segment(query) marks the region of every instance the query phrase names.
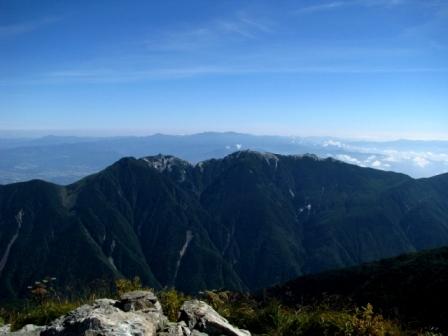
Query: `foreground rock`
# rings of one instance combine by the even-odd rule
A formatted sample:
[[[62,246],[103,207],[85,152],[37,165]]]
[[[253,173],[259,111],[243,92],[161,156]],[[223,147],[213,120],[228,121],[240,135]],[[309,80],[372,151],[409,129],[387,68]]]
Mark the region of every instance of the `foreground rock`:
[[[156,296],[153,292],[149,291],[140,290],[126,293],[121,296],[121,300],[115,304],[117,307],[126,312],[133,311],[137,311],[150,312],[158,314],[163,315],[162,307]]]
[[[0,336],[10,333],[10,325],[2,325],[4,326],[0,326]]]
[[[82,306],[55,321],[45,330],[40,333],[41,336],[46,336],[97,335],[146,335],[150,336],[155,335],[163,318],[159,313],[150,312],[124,311],[115,306],[120,302],[107,299],[100,299],[91,304]]]
[[[0,335],[7,335],[16,336],[14,335],[23,336],[35,336],[40,335],[41,331],[45,330],[45,327],[32,325],[26,325],[19,331],[13,332],[9,332],[9,330],[5,330],[3,334],[0,331]]]
[[[156,296],[150,291],[134,291],[123,295],[120,300],[100,299],[91,304],[86,304],[55,320],[49,326],[37,326],[29,325],[16,332],[5,331],[4,335],[25,336],[109,336],[250,336],[250,332],[234,327],[211,307],[204,302],[196,300],[186,301],[181,308],[178,322],[169,322],[167,318],[163,313],[162,307]]]
[[[221,316],[211,307],[203,301],[195,300],[187,301],[181,307],[179,319],[185,322],[190,329],[201,331],[209,335],[239,336],[249,336],[251,333],[245,330],[241,330],[231,325],[226,319]]]

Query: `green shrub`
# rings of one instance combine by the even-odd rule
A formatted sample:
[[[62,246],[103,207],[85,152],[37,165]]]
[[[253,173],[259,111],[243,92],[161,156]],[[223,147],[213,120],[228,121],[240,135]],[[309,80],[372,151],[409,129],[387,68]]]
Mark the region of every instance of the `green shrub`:
[[[22,311],[13,312],[9,318],[9,323],[11,323],[11,331],[17,330],[28,324],[43,325],[47,324],[53,320],[69,312],[77,307],[82,304],[80,301],[72,302],[67,301],[63,302],[47,301],[35,306],[23,309]]]
[[[363,335],[368,336],[372,335],[377,336],[396,335],[400,335],[400,329],[397,325],[390,321],[384,319],[382,315],[376,314],[373,311],[373,307],[371,304],[367,304],[367,306],[357,311],[357,313],[353,316],[352,321],[353,328],[356,335]]]
[[[204,291],[200,297],[209,304],[222,316],[229,320],[233,324],[237,325],[241,328],[247,329],[256,322],[258,306],[257,302],[248,295],[240,293],[227,291]]]
[[[431,327],[431,328],[426,329],[417,334],[419,335],[417,336],[443,336],[443,335],[438,329],[438,328]]]
[[[259,323],[266,323],[266,328],[265,333],[272,336],[333,335],[362,336],[398,336],[404,334],[399,325],[391,321],[385,319],[380,315],[374,313],[371,304],[359,310],[353,312],[346,310],[336,310],[322,309],[318,307],[305,307],[295,311],[290,309],[285,308],[274,302],[265,308],[264,315]]]
[[[116,292],[117,290],[118,295],[124,294],[124,293],[137,290],[143,289],[141,279],[137,276],[132,279],[133,280],[123,278],[121,279],[117,279],[115,282]]]
[[[277,301],[270,301],[263,304],[258,303],[249,297],[229,292],[205,292],[204,296],[207,302],[232,323],[242,328],[248,329],[255,335],[284,336],[344,335],[349,336],[398,336],[404,334],[397,323],[385,319],[380,315],[374,313],[371,305],[358,309],[341,308],[335,309],[326,303],[322,305],[301,307],[300,309],[293,309],[283,306]]]
[[[200,298],[208,303],[221,315],[240,328],[250,330],[254,336],[312,336],[316,335],[365,336],[397,336],[406,335],[437,336],[441,335],[435,328],[422,331],[403,331],[399,323],[387,319],[374,311],[372,305],[368,304],[364,307],[358,309],[351,303],[328,298],[309,306],[303,306],[294,308],[285,306],[274,300],[268,301],[257,300],[248,294],[237,293],[228,291],[204,291]],[[108,290],[107,286],[94,286],[92,290],[99,288],[103,290],[98,295],[93,291],[87,297],[60,300],[61,295],[48,295],[49,289],[39,284],[32,289],[30,298],[25,305],[15,309],[0,309],[0,324],[9,322],[12,326],[12,330],[16,330],[27,324],[43,325],[83,304],[94,300]],[[165,314],[171,321],[176,321],[181,306],[189,297],[173,289],[167,289],[157,293]],[[143,288],[139,277],[130,280],[126,279],[118,279],[115,283],[115,295]],[[44,288],[48,291],[43,295],[34,288]]]
[[[164,313],[170,321],[177,321],[178,317],[178,313],[182,304],[190,298],[182,293],[177,291],[174,289],[166,289],[157,293],[157,295],[159,300],[162,306]]]
[[[264,322],[265,326],[265,331],[267,331],[269,335],[275,336],[290,335],[292,336],[298,334],[294,327],[297,316],[295,312],[290,311],[286,309],[276,301],[271,301],[266,307],[262,313],[259,323],[262,325]]]

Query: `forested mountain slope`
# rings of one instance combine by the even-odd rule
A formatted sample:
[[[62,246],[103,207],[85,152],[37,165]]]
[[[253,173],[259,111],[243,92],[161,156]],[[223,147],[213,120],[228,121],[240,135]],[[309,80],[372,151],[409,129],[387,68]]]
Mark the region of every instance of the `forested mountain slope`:
[[[145,283],[153,287],[174,286],[189,293],[205,288],[258,289],[302,275],[397,255],[406,252],[448,244],[448,174],[416,180],[405,175],[355,166],[331,159],[323,160],[311,155],[299,156],[286,156],[242,150],[221,159],[208,160],[194,165],[173,157],[161,155],[139,159],[125,157],[104,170],[65,187],[37,180],[0,186],[0,293],[2,299],[22,295],[28,285],[48,275],[57,277],[60,285],[81,288],[95,279],[140,276]]]

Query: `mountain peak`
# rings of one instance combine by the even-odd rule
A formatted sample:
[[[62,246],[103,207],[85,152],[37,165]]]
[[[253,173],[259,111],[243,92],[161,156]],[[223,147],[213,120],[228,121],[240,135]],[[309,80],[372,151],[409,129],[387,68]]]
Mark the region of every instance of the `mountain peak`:
[[[165,172],[166,171],[171,172],[174,167],[182,168],[184,169],[192,166],[189,162],[170,155],[157,154],[159,155],[144,157],[140,159],[145,162],[151,167],[156,169],[161,172]]]
[[[276,159],[278,160],[277,154],[276,154],[269,152],[260,151],[249,149],[243,149],[245,150],[240,150],[232,153],[227,156],[229,158],[240,158],[243,156],[254,156],[266,159]]]
[[[246,149],[238,151],[228,155],[227,158],[238,159],[245,156],[250,156],[257,157],[263,159],[267,161],[274,161],[278,162],[278,161],[283,155],[270,152],[252,150],[250,149]],[[291,157],[298,159],[309,159],[317,161],[322,161],[330,159],[328,158],[322,158],[314,154],[306,153],[307,154],[293,155],[287,155]],[[338,161],[337,159],[333,161]],[[334,159],[329,158],[332,160]]]

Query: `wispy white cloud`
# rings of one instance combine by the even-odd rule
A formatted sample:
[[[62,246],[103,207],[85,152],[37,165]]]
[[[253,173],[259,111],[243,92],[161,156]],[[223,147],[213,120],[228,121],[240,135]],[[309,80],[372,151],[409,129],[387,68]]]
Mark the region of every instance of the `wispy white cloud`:
[[[350,5],[354,4],[353,3],[349,1],[337,1],[335,2],[323,3],[315,5],[304,7],[299,9],[294,13],[299,14],[303,14],[319,12],[329,11]]]
[[[413,158],[414,163],[418,166],[422,168],[426,167],[429,163],[430,165],[430,161],[425,158],[420,156],[417,156]]]
[[[217,21],[216,25],[220,32],[231,33],[229,34],[234,34],[247,38],[251,38],[249,39],[255,38],[255,34],[253,33],[251,29],[247,29],[246,25],[241,21]]]
[[[340,66],[326,67],[319,66],[311,67],[261,67],[217,65],[199,65],[195,66],[161,67],[151,67],[134,70],[116,68],[104,69],[69,69],[39,74],[32,77],[21,78],[17,77],[13,78],[0,78],[0,86],[23,85],[56,84],[85,83],[121,83],[154,80],[171,80],[191,78],[203,76],[223,76],[246,75],[273,74],[288,74],[292,75],[325,74],[329,75],[348,74],[373,74],[416,73],[448,73],[448,68],[382,68],[360,67],[338,67]],[[336,145],[330,143],[326,145]]]
[[[383,6],[390,7],[408,4],[411,0],[359,0],[355,2],[360,5],[369,6]]]
[[[7,25],[0,26],[0,38],[4,39],[5,38],[9,38],[34,31],[40,28],[59,21],[62,19],[59,17],[47,17],[42,19],[33,21],[23,22]]]
[[[324,147],[334,147],[343,148],[345,146],[342,142],[335,140],[329,139],[331,140],[324,141],[323,146]]]
[[[240,10],[235,16],[212,21],[209,24],[209,29],[215,32],[215,37],[224,34],[232,34],[241,36],[247,38],[256,38],[257,36],[275,32],[274,31],[273,27],[262,19],[254,17]]]
[[[259,21],[257,21],[241,13],[241,14],[238,15],[240,21],[248,26],[253,28],[259,31],[267,33],[271,33],[275,31],[274,30],[271,26],[266,23],[263,23]]]
[[[168,31],[154,33],[155,36],[149,39],[144,42],[148,50],[171,51],[175,50],[180,51],[196,51],[221,45],[232,39],[240,39],[242,40],[255,39],[262,35],[273,33],[273,29],[271,25],[258,18],[251,17],[243,12],[238,12],[235,15],[212,20],[200,26],[192,27],[188,29],[182,29],[182,27]]]
[[[337,157],[336,158],[342,161],[353,164],[363,167],[365,167],[365,164],[364,166],[363,162],[356,158],[347,154],[339,154],[335,156]]]
[[[371,165],[373,167],[381,167],[381,161],[377,160],[376,160],[372,162]]]
[[[40,79],[49,83],[53,82],[55,83],[67,81],[80,82],[105,83],[109,82],[113,83],[120,82],[131,82],[147,80],[156,80],[173,79],[188,78],[206,75],[211,75],[228,74],[233,73],[231,69],[224,68],[216,66],[190,66],[192,67],[154,68],[135,70],[105,69],[99,70],[70,70],[53,72],[42,75],[38,80]]]
[[[348,0],[344,1],[339,1],[325,2],[314,5],[303,7],[299,9],[294,13],[299,14],[307,14],[337,10],[352,6],[355,7],[371,7],[375,6],[388,7],[394,7],[399,5],[403,5],[409,2],[409,0]]]
[[[440,163],[444,162],[448,162],[448,154],[443,152],[437,153],[421,151],[410,151],[388,150],[384,150],[382,151],[378,151],[385,155],[384,161],[395,163],[406,161],[411,161],[416,165],[420,167],[424,167],[431,162],[436,162]]]
[[[425,3],[426,7],[431,9],[425,21],[409,26],[403,30],[402,37],[410,39],[413,41],[417,40],[424,43],[432,49],[446,51],[448,48],[446,37],[448,32],[448,27],[446,23],[448,20],[448,2],[434,4],[433,2]]]
[[[325,140],[320,144],[329,151],[328,156],[353,164],[363,167],[369,167],[377,169],[401,171],[404,167],[417,177],[430,176],[444,171],[443,167],[448,165],[448,143],[434,145],[429,142],[426,146],[433,148],[434,151],[403,149],[395,149],[395,142],[385,143],[378,142],[376,147],[373,142],[367,143],[357,142],[356,145],[340,140],[334,142],[338,145],[334,148],[327,146],[329,140]],[[346,153],[331,152],[334,149],[338,150],[343,149]],[[409,149],[416,145],[409,144]],[[418,144],[422,145],[423,141]]]

